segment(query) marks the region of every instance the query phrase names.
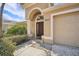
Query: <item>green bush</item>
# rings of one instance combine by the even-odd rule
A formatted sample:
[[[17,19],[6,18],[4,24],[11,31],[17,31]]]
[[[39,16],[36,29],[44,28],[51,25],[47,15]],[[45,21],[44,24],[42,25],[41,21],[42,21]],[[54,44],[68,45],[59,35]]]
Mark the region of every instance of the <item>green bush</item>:
[[[18,35],[27,34],[27,30],[26,25],[22,24],[17,24],[13,26],[14,27],[9,28],[7,34]]]
[[[4,37],[7,38],[9,40],[11,40],[17,44],[17,45],[22,43],[26,41],[28,41],[27,35],[16,35],[16,36]]]
[[[8,34],[4,33],[3,36],[3,37],[7,37],[14,36],[12,34]]]
[[[16,45],[15,47],[15,43],[14,43],[10,40],[2,38],[1,40],[0,38],[0,55],[3,56],[12,56],[14,51],[15,51]]]

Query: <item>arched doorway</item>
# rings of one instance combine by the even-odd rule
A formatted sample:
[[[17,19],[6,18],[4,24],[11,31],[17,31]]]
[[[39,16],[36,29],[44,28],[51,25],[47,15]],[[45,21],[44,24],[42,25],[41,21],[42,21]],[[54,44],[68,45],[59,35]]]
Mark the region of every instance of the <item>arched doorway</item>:
[[[35,22],[36,20],[35,24],[36,28],[36,38],[42,39],[41,38],[41,36],[44,35],[44,19],[42,15],[38,15],[40,16],[37,16]]]
[[[31,31],[33,32],[34,29],[34,34],[36,39],[37,38],[41,39],[42,37],[43,34],[44,36],[44,18],[41,10],[39,9],[33,9],[29,15],[29,19],[30,19],[33,24],[34,22],[34,27],[32,23],[31,25],[31,29],[32,27]]]

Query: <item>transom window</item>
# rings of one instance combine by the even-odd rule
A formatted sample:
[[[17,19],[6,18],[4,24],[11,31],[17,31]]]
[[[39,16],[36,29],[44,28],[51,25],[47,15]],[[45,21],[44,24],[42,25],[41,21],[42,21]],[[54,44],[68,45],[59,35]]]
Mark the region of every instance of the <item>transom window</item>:
[[[37,17],[37,20],[43,20],[45,18],[41,15]]]

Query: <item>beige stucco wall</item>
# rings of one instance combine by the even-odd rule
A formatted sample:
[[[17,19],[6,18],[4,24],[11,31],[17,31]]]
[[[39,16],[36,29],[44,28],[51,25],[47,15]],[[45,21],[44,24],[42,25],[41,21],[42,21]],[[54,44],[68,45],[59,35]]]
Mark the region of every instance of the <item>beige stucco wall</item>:
[[[51,8],[50,7],[48,11],[43,10],[44,16],[45,16],[45,18],[47,18],[47,19],[51,20],[51,14],[54,14],[59,12],[63,12],[63,11],[71,10],[71,9],[76,9],[76,8],[79,8],[79,4],[73,4],[69,6],[65,6],[66,7],[58,8],[58,9],[56,9],[55,10],[53,9],[51,10]],[[45,38],[44,36],[43,39],[46,43],[51,43],[54,44],[54,38],[52,38],[50,39],[51,36],[51,32],[50,32],[51,30],[50,29],[52,28],[48,28],[51,27],[50,23],[51,24],[50,22],[49,24],[47,24],[45,23],[45,26],[44,29],[45,29],[45,34],[44,34],[45,36],[49,36],[49,38]],[[53,34],[52,34],[53,36],[52,37],[54,36],[54,32],[53,32],[53,29],[52,29],[52,32]],[[78,43],[77,43],[79,41],[75,42],[76,43],[76,46],[79,46],[77,45]],[[60,41],[61,43],[62,41],[59,40],[57,42]],[[50,25],[47,29],[47,26]],[[52,21],[56,19],[52,19]],[[69,16],[69,17],[72,17],[72,16]],[[52,25],[54,22],[52,22]],[[50,30],[50,31],[47,31],[47,30]],[[71,44],[71,46],[74,46]],[[72,14],[74,16],[74,14]],[[78,16],[78,14],[76,16]],[[62,17],[65,18],[65,17]],[[73,39],[72,42],[73,42]],[[63,44],[64,44],[64,41]],[[74,17],[73,18],[74,19]],[[76,19],[76,17],[75,18]],[[53,7],[52,7],[53,8]],[[55,7],[54,7],[55,8]],[[77,18],[78,18],[78,17]],[[51,22],[51,21],[50,21]],[[74,25],[74,24],[73,24]],[[53,27],[53,26],[52,26]],[[77,31],[78,32],[78,31]],[[49,32],[49,33],[48,33]],[[50,34],[49,33],[50,33]],[[74,37],[75,38],[75,37]],[[63,40],[63,39],[62,39]],[[68,41],[68,40],[67,40]]]
[[[35,35],[35,21],[31,21],[31,28],[30,26],[31,30],[30,28],[32,34],[33,34],[34,37]]]
[[[79,8],[79,4],[72,4],[72,5],[70,5],[69,6],[67,5],[67,6],[65,6],[63,5],[63,7],[60,8],[54,9],[55,7],[53,8],[53,6],[51,8],[48,8],[49,5],[48,4],[42,4],[42,3],[36,4],[28,8],[27,8],[27,15],[29,15],[30,12],[32,9],[37,8],[37,7],[40,8],[42,11],[44,16],[44,36],[43,36],[43,39],[45,42],[47,42],[47,43],[53,43],[54,40],[56,39],[51,38],[51,33],[53,33],[53,30],[52,30],[52,32],[51,32],[51,14],[54,14],[59,12],[63,12],[63,11],[71,10],[71,9]],[[62,25],[61,21],[63,22],[63,20],[62,19],[70,19],[70,18],[73,18],[73,19],[79,19],[78,14],[79,14],[79,12],[77,12],[75,14],[74,13],[72,14],[69,13],[69,14],[66,15],[70,15],[67,18],[65,18],[64,14],[62,17],[55,16],[54,19],[52,19],[53,20],[57,19],[58,22],[60,22],[60,23],[58,23],[58,24]],[[72,46],[78,46],[79,44],[78,44],[79,42],[78,42],[78,39],[77,40],[74,40],[75,38],[78,38],[78,35],[77,35],[78,33],[77,33],[78,32],[78,29],[75,28],[76,31],[74,31],[75,34],[71,34],[72,35],[71,38],[72,38],[72,36],[75,37],[72,40],[69,40],[68,45],[72,45]],[[66,42],[68,41],[68,40],[66,40],[66,37],[65,37],[65,39],[64,39],[64,36],[66,36],[67,34],[69,34],[64,31],[61,32],[62,33],[64,32],[66,33],[63,37],[63,39],[59,40],[57,39],[55,43],[57,42],[58,43],[58,41],[59,41],[59,44],[60,42],[63,42],[62,44],[67,44],[67,43],[64,43],[65,41],[66,40]],[[35,22],[34,21],[35,21],[35,19],[33,21],[31,21],[31,30],[33,34],[35,34]],[[70,21],[70,20],[68,20],[67,22],[65,22],[67,24],[67,22],[71,22],[72,21],[72,24],[70,25],[70,27],[73,27],[74,25],[77,25],[78,26],[78,24],[73,23],[74,20],[72,20]],[[60,31],[59,32],[57,30],[55,32],[57,32],[57,34],[60,33]],[[77,41],[75,42],[75,45],[73,45],[74,43],[73,41]],[[47,10],[44,9],[48,8]],[[54,23],[52,22],[52,24]],[[58,6],[55,6],[58,7]],[[77,22],[77,21],[74,21]],[[70,29],[72,31],[71,29]],[[77,35],[77,37],[76,36]],[[54,37],[52,36],[52,37]],[[61,15],[60,15],[61,16]],[[75,16],[74,16],[75,15]],[[74,17],[73,16],[74,16]],[[29,20],[30,20],[30,19]],[[61,20],[60,19],[61,19]],[[59,20],[59,21],[58,21]],[[64,26],[63,26],[64,27]],[[57,27],[58,28],[58,27]],[[52,28],[53,29],[53,28]],[[65,28],[64,28],[65,29]],[[77,33],[77,34],[76,34]],[[64,39],[64,40],[63,39]]]
[[[45,16],[44,19],[44,36],[50,37],[51,33],[50,34],[51,26],[50,22],[51,20],[50,15],[43,15]]]
[[[46,43],[48,44],[52,44],[53,42],[53,40],[51,40],[51,15],[49,14],[44,14],[44,36],[42,36],[42,40]]]

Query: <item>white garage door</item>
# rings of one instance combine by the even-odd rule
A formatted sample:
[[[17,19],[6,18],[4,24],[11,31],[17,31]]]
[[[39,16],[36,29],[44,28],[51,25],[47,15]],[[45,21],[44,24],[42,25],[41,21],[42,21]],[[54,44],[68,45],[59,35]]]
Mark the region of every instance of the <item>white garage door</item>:
[[[54,43],[58,44],[62,44],[67,45],[79,47],[79,12],[76,12],[72,13],[66,14],[55,16],[54,17]]]

